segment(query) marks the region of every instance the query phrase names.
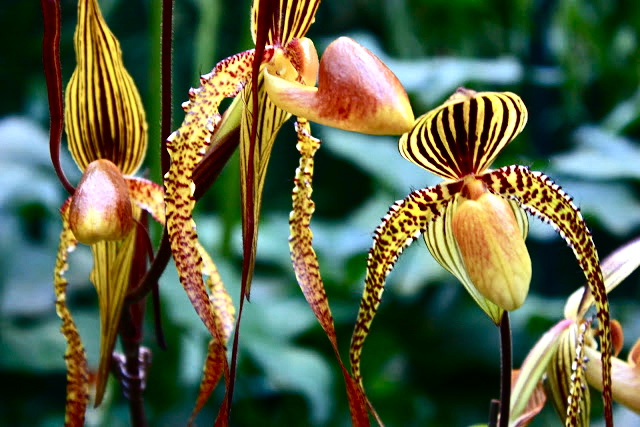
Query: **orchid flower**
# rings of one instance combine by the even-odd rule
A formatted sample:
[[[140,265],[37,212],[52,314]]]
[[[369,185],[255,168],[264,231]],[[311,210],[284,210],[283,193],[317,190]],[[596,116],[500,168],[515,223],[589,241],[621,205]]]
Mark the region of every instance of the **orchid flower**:
[[[353,131],[375,134],[400,134],[410,129],[414,118],[406,93],[392,72],[372,53],[348,38],[339,38],[327,47],[320,62],[313,42],[304,36],[314,20],[320,0],[254,0],[251,13],[251,30],[255,48],[232,56],[219,62],[210,73],[200,77],[200,88],[190,90],[189,100],[183,104],[185,118],[182,125],[166,140],[172,163],[165,177],[167,225],[173,255],[180,279],[194,307],[213,337],[208,358],[220,361],[215,370],[205,368],[209,394],[216,383],[214,372],[228,371],[224,354],[226,344],[214,319],[202,281],[203,261],[197,248],[197,233],[192,215],[198,190],[195,171],[207,152],[218,148],[220,132],[236,117],[239,122],[242,201],[243,266],[238,324],[236,328],[230,374],[225,375],[228,385],[225,407],[232,393],[240,317],[245,297],[248,297],[255,261],[262,192],[268,164],[277,133],[285,121],[295,114],[300,164],[294,179],[293,208],[290,219],[290,245],[292,262],[299,285],[330,340],[341,366],[353,405],[362,407],[362,399],[354,398],[357,388],[340,360],[333,323],[312,242],[309,224],[315,206],[311,197],[315,153],[321,142],[311,135],[309,121]],[[218,112],[221,100],[236,97],[224,117]]]
[[[499,152],[521,132],[527,120],[527,110],[520,97],[510,92],[481,92],[460,88],[442,105],[418,118],[410,131],[402,135],[399,141],[399,151],[405,159],[445,179],[441,184],[415,191],[393,205],[374,233],[373,244],[368,256],[364,290],[351,343],[350,355],[353,378],[362,385],[360,363],[362,348],[383,293],[386,279],[401,252],[422,234],[434,258],[459,279],[477,303],[496,324],[500,323],[504,310],[515,310],[523,304],[528,291],[531,274],[531,262],[524,241],[528,228],[525,210],[551,224],[568,243],[587,279],[589,289],[594,298],[601,330],[603,394],[607,419],[611,417],[611,358],[612,348],[608,302],[596,250],[589,231],[578,209],[567,194],[544,174],[531,171],[525,166],[511,165],[494,170],[488,169]]]
[[[596,346],[595,337],[601,332],[591,328],[591,316],[586,316],[593,305],[593,297],[580,287],[569,297],[565,306],[564,318],[543,335],[525,358],[513,387],[510,414],[510,425],[521,426],[538,414],[544,405],[545,399],[549,397],[559,416],[569,425],[588,425],[590,416],[590,385],[599,390],[603,391],[602,369],[600,363],[601,353]],[[614,353],[611,370],[613,400],[622,404],[640,414],[640,339],[631,347],[626,362],[618,357],[623,345],[623,333],[619,323],[613,319],[611,325]],[[636,238],[607,257],[601,264],[607,294],[615,288],[640,265],[640,238]],[[532,404],[532,391],[538,387],[538,405]]]
[[[45,62],[50,98],[52,160],[63,184],[72,194],[61,207],[62,229],[55,267],[54,282],[57,313],[62,320],[62,331],[67,343],[65,357],[67,369],[66,425],[82,425],[89,397],[89,370],[82,342],[66,301],[67,281],[65,277],[68,255],[80,243],[90,245],[94,263],[90,278],[98,294],[100,318],[100,346],[99,365],[96,377],[95,406],[100,404],[104,394],[125,299],[131,280],[138,268],[133,259],[140,259],[144,266],[144,258],[135,257],[138,235],[147,231],[138,223],[144,210],[160,222],[164,222],[163,188],[145,179],[133,176],[141,165],[147,148],[147,127],[144,110],[136,86],[124,67],[119,43],[106,24],[96,0],[82,0],[78,2],[78,20],[74,38],[77,65],[67,87],[64,113],[69,151],[83,174],[75,189],[66,179],[59,162],[60,134],[62,130],[62,97],[57,39],[60,33],[59,3],[42,0],[45,16]]]

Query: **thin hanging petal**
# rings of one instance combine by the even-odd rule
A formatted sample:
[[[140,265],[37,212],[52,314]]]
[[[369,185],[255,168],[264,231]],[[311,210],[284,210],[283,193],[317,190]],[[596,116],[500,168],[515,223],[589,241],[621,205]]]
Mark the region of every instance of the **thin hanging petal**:
[[[601,265],[607,294],[617,287],[618,285],[640,266],[640,238],[637,238],[615,251],[602,261]],[[565,306],[564,313],[565,318],[569,318],[578,319],[583,317],[593,304],[593,295],[589,292],[585,294],[585,288],[582,287],[577,290],[569,297]]]
[[[218,334],[217,328],[206,289],[202,277],[202,260],[198,249],[196,227],[191,214],[195,204],[194,196],[193,170],[200,161],[207,149],[211,136],[220,120],[218,109],[221,101],[227,97],[234,97],[243,87],[250,75],[253,58],[253,51],[247,51],[228,58],[218,63],[212,72],[201,77],[201,87],[190,90],[190,100],[184,104],[185,118],[181,126],[167,139],[167,145],[172,161],[170,169],[165,176],[167,228],[173,255],[180,280],[188,295],[196,311],[214,338]]]
[[[365,399],[359,386],[353,379],[345,367],[340,356],[334,323],[321,275],[319,265],[315,251],[312,246],[313,233],[310,228],[310,221],[316,206],[311,198],[314,167],[314,154],[320,146],[320,141],[311,135],[308,121],[299,117],[296,124],[298,139],[297,148],[301,156],[294,180],[293,201],[293,209],[289,217],[290,231],[289,243],[291,259],[298,283],[306,299],[326,334],[331,344],[343,374],[346,384],[353,426],[365,426],[369,425]]]
[[[261,74],[258,80],[258,111],[257,118],[253,111],[253,93],[251,84],[247,85],[243,91],[244,102],[245,106],[241,124],[240,159],[240,167],[242,196],[243,254],[244,252],[242,286],[245,291],[245,295],[249,296],[251,282],[255,261],[262,195],[267,170],[274,142],[281,126],[291,115],[275,106],[268,97],[264,88],[264,76]],[[255,144],[251,141],[252,126],[255,126],[256,134]],[[252,123],[255,118],[258,123]]]
[[[112,355],[119,328],[120,319],[124,302],[129,286],[129,280],[135,246],[136,227],[121,242],[108,241],[101,241],[91,245],[94,263],[91,278],[98,295],[100,318],[100,351],[98,371],[96,381],[95,407],[99,406],[103,398],[111,365]],[[140,211],[136,206],[134,210],[134,216],[139,219]]]
[[[65,361],[67,368],[67,384],[65,418],[65,425],[74,426],[84,424],[85,413],[89,398],[89,373],[84,348],[78,332],[66,302],[66,292],[67,282],[64,275],[68,268],[67,260],[69,252],[75,249],[77,242],[66,219],[70,199],[61,207],[62,223],[63,227],[61,233],[55,267],[54,282],[54,287],[56,299],[56,311],[62,322],[61,330],[67,343],[65,355]]]
[[[404,158],[445,179],[456,180],[468,174],[480,173],[489,167],[499,152],[521,132],[527,122],[527,109],[519,96],[509,92],[476,92],[461,87],[447,102],[417,119],[412,130],[402,136],[399,141],[399,150]]]
[[[262,7],[266,9],[265,4],[270,2],[275,11],[270,18],[269,32],[267,38],[267,45],[284,45],[295,38],[300,38],[304,36],[315,19],[315,15],[321,0],[254,0],[251,13],[252,18],[251,25],[251,31],[254,44],[257,42],[257,28],[259,20],[259,11]]]
[[[383,293],[386,279],[401,252],[415,240],[419,235],[427,230],[433,220],[441,214],[453,197],[460,189],[460,183],[453,183],[439,185],[415,191],[408,196],[404,200],[398,201],[392,206],[374,233],[374,242],[368,256],[364,291],[361,301],[357,319],[351,342],[350,352],[351,368],[354,379],[361,384],[360,361],[362,348]]]
[[[78,23],[75,35],[75,49],[77,60],[77,66],[66,89],[65,109],[66,127],[71,154],[82,171],[92,162],[99,159],[108,159],[118,166],[125,175],[133,174],[139,167],[146,153],[147,141],[147,126],[143,106],[135,84],[125,68],[119,43],[108,27],[102,16],[97,0],[81,0],[78,7]]]
[[[550,179],[540,172],[533,172],[522,166],[508,166],[480,176],[490,190],[505,197],[515,198],[530,212],[551,224],[571,247],[587,279],[589,289],[594,297],[599,325],[602,357],[605,417],[608,423],[612,422],[611,401],[611,370],[612,342],[608,299],[596,249],[589,231],[578,208],[574,205],[570,197],[565,193]]]
[[[200,245],[199,249],[203,262],[203,274],[208,277],[205,282],[208,289],[213,311],[213,315],[217,324],[218,330],[222,332],[223,343],[214,338],[211,339],[208,346],[208,352],[203,371],[203,377],[201,381],[198,397],[189,421],[190,426],[193,422],[196,416],[205,404],[218,383],[223,374],[228,368],[226,361],[226,346],[234,326],[235,309],[214,263],[206,251]],[[229,377],[228,372],[225,378]]]

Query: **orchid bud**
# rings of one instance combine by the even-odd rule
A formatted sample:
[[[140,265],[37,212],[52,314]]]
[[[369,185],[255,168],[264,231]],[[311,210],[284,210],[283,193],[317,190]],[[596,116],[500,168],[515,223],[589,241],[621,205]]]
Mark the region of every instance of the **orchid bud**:
[[[522,305],[528,292],[531,276],[531,261],[512,209],[504,199],[487,191],[484,182],[474,179],[464,185],[462,192],[463,199],[454,214],[452,220],[452,229],[469,277],[479,292],[486,298],[507,311],[515,310]]]
[[[401,134],[410,130],[414,122],[414,116],[406,92],[397,78],[374,54],[348,37],[340,37],[327,47],[320,61],[317,88],[281,78],[272,67],[267,66],[265,70],[265,86],[270,99],[280,108],[292,114],[322,124],[345,130],[370,134],[391,135]]]
[[[73,195],[69,210],[69,224],[77,240],[86,244],[90,244],[105,240],[114,241],[123,239],[132,228],[134,224],[131,201],[127,185],[121,172],[113,163],[107,160],[101,159],[93,162],[88,165]]]

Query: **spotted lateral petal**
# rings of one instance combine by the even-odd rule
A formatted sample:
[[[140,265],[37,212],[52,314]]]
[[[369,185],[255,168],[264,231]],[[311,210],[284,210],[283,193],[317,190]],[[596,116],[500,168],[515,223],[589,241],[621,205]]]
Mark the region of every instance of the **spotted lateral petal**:
[[[386,278],[392,269],[398,257],[406,247],[410,245],[418,236],[429,228],[432,221],[442,213],[455,194],[460,190],[460,183],[453,183],[440,185],[414,191],[403,200],[395,202],[374,233],[374,242],[368,256],[364,290],[355,327],[352,338],[350,350],[351,369],[354,379],[361,384],[360,361],[363,344],[369,332],[370,326],[381,300]]]
[[[479,306],[491,319],[494,323],[499,324],[504,310],[487,299],[479,292],[469,277],[452,230],[452,217],[460,201],[456,198],[448,204],[444,212],[434,220],[433,224],[426,231],[423,236],[428,248],[435,260],[456,277],[463,285]],[[515,200],[507,200],[513,211],[519,228],[524,239],[528,232],[528,219],[526,214]]]
[[[291,40],[295,38],[300,38],[304,36],[315,19],[316,12],[321,0],[254,0],[251,13],[252,18],[251,25],[251,32],[254,43],[256,43],[257,37],[257,28],[259,20],[259,12],[261,8],[265,9],[265,4],[272,3],[270,6],[276,9],[272,14],[267,41],[267,45],[284,45]]]
[[[185,118],[181,126],[167,139],[167,145],[172,161],[170,168],[165,176],[167,228],[173,255],[180,280],[188,295],[196,311],[214,338],[219,335],[209,299],[202,277],[202,259],[198,249],[196,227],[192,217],[192,212],[195,204],[194,193],[193,170],[203,157],[206,151],[213,133],[220,120],[219,105],[224,98],[236,96],[249,78],[254,54],[253,51],[247,51],[228,58],[218,63],[212,72],[201,77],[201,87],[190,90],[190,100],[184,104]]]
[[[263,188],[273,145],[280,127],[291,115],[275,106],[268,97],[264,87],[264,76],[261,74],[258,80],[258,106],[257,123],[253,123],[254,118],[253,109],[254,104],[253,99],[254,93],[251,89],[251,84],[246,85],[242,93],[245,105],[241,124],[240,157],[240,165],[242,196],[244,262],[243,267],[243,288],[248,296],[255,263],[256,248]],[[251,141],[252,126],[255,126],[256,133],[255,145]]]
[[[590,406],[591,406],[590,393],[586,381],[584,359],[584,335],[590,323],[584,322],[578,325],[574,323],[560,336],[560,343],[548,366],[545,387],[552,403],[560,417],[565,419],[566,426],[589,426]]]
[[[499,152],[521,132],[527,122],[527,110],[521,98],[510,92],[476,92],[460,88],[447,102],[417,119],[412,130],[402,136],[399,141],[399,150],[403,157],[423,168],[446,179],[456,180],[469,174],[480,173],[488,168]]]
[[[110,370],[113,350],[118,332],[120,319],[125,297],[129,288],[129,279],[135,247],[136,230],[135,226],[123,241],[101,241],[91,245],[94,264],[91,274],[91,279],[96,289],[98,296],[100,319],[100,349],[99,364],[96,382],[95,406],[100,405],[104,394]],[[134,210],[134,217],[139,218],[140,212],[137,206]]]
[[[205,282],[210,296],[214,318],[218,328],[222,333],[223,343],[214,338],[210,340],[198,397],[188,425],[193,423],[196,416],[205,404],[218,383],[223,374],[228,368],[226,361],[226,346],[234,326],[235,309],[214,263],[206,251],[200,245],[199,249],[203,262],[203,268],[202,272],[207,278]],[[226,420],[226,415],[222,413],[217,416],[219,420]],[[225,379],[229,377],[227,372]]]
[[[340,356],[334,323],[321,276],[318,260],[312,245],[313,234],[310,228],[310,221],[316,206],[311,198],[314,167],[314,154],[320,146],[320,141],[311,135],[308,121],[299,117],[295,127],[298,135],[297,149],[300,153],[300,161],[294,180],[295,185],[292,193],[293,207],[289,220],[290,228],[290,235],[289,242],[291,259],[298,283],[306,299],[326,334],[331,344],[344,376],[351,412],[353,426],[365,426],[369,425],[365,398],[359,386],[353,379],[345,367]]]
[[[530,212],[551,224],[571,247],[587,279],[588,286],[594,298],[600,330],[604,389],[603,398],[607,423],[612,423],[611,402],[611,372],[612,342],[608,299],[596,249],[589,231],[578,209],[567,194],[563,192],[557,184],[540,172],[533,172],[522,166],[509,166],[482,175],[481,179],[486,183],[489,190],[506,197],[515,198]]]
[[[68,136],[70,150],[78,166],[83,170],[93,161],[99,159],[108,159],[118,166],[125,175],[134,173],[140,165],[146,152],[147,142],[147,127],[143,106],[135,84],[124,66],[119,42],[111,32],[103,18],[96,0],[78,1],[78,23],[75,35],[75,49],[77,60],[77,66],[67,86],[65,105],[66,131]]]
[[[56,311],[62,322],[61,330],[67,343],[65,358],[67,369],[67,384],[65,418],[65,425],[74,426],[84,424],[85,413],[89,398],[89,373],[84,349],[77,329],[67,305],[66,298],[66,292],[67,282],[64,275],[68,268],[67,260],[68,254],[75,249],[77,242],[66,219],[70,199],[61,207],[62,222],[63,226],[60,237],[60,242],[55,265],[54,286],[56,301]]]
[[[165,225],[165,216],[164,187],[146,179],[137,177],[125,177],[131,199],[137,206],[150,214],[155,221],[162,225]]]

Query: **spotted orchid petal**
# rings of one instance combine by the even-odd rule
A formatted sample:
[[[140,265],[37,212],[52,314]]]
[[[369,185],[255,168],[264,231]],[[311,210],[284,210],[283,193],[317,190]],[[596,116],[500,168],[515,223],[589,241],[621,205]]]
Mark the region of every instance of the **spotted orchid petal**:
[[[365,398],[359,386],[353,379],[345,367],[340,355],[334,323],[321,275],[318,260],[312,245],[313,234],[310,228],[310,223],[312,215],[315,210],[315,203],[311,200],[314,168],[314,154],[320,146],[320,141],[311,135],[309,123],[304,119],[298,118],[296,125],[298,140],[297,148],[300,153],[300,161],[294,180],[295,185],[292,196],[293,202],[293,209],[289,217],[290,231],[289,245],[292,263],[297,280],[306,299],[326,334],[331,344],[343,374],[346,384],[353,425],[360,426],[369,425]]]
[[[640,266],[640,238],[636,238],[617,250],[606,258],[601,264],[607,294],[617,287],[618,285]],[[578,319],[584,317],[586,313],[593,305],[593,295],[589,292],[585,293],[585,288],[582,287],[578,289],[569,297],[565,306],[564,313],[565,318]]]
[[[640,413],[640,395],[637,390],[640,390],[640,338],[631,349],[626,362],[615,357],[612,360],[613,399],[631,409],[637,413]],[[601,366],[597,362],[600,357],[599,352],[593,348],[588,346],[585,348],[586,360],[586,372],[587,382],[598,390],[602,391],[602,375]]]
[[[165,193],[167,227],[173,255],[180,280],[188,295],[196,311],[212,335],[220,337],[202,276],[202,259],[198,249],[195,223],[192,218],[192,212],[195,204],[194,193],[193,171],[206,152],[212,135],[220,121],[219,105],[224,98],[236,96],[246,83],[253,59],[254,51],[246,51],[219,62],[212,72],[201,77],[201,87],[190,90],[190,100],[184,104],[185,118],[181,126],[167,139],[167,145],[172,161],[170,168],[165,177],[166,195]]]
[[[66,130],[71,154],[82,171],[92,162],[99,159],[107,159],[119,167],[123,174],[128,175],[134,173],[139,167],[146,152],[147,142],[147,127],[143,105],[134,82],[124,67],[119,42],[111,32],[103,18],[97,0],[84,0],[78,2],[78,22],[75,35],[75,47],[77,66],[66,89],[65,106]]]
[[[452,183],[439,185],[415,191],[404,199],[396,202],[385,216],[375,232],[373,246],[369,252],[367,263],[364,292],[362,297],[350,348],[351,371],[355,380],[362,384],[362,378],[360,370],[360,363],[362,347],[370,329],[371,324],[381,300],[386,278],[391,271],[397,259],[404,249],[412,243],[419,235],[427,230],[433,220],[445,211],[447,204],[451,203],[454,196],[459,190],[459,183]]]
[[[456,180],[468,175],[480,173],[487,169],[501,150],[521,132],[527,122],[527,111],[521,98],[511,92],[477,92],[461,87],[441,106],[418,118],[412,130],[402,136],[399,142],[399,150],[403,157],[421,167],[445,179]]]
[[[208,344],[208,352],[203,370],[203,374],[197,399],[188,424],[191,426],[196,416],[205,404],[218,383],[223,374],[227,382],[227,389],[229,380],[228,365],[226,359],[226,346],[232,332],[234,324],[235,308],[215,265],[208,253],[200,246],[199,251],[203,261],[203,267],[202,274],[206,276],[206,285],[212,306],[212,312],[218,329],[222,334],[222,343],[213,337]],[[226,405],[223,405],[222,409],[218,416],[219,423],[226,419]]]
[[[68,268],[67,258],[69,253],[75,249],[77,242],[66,219],[69,204],[71,199],[68,199],[61,208],[62,223],[63,227],[61,233],[54,273],[54,286],[56,301],[56,311],[62,322],[61,331],[67,343],[65,355],[65,361],[67,369],[67,384],[65,418],[65,425],[83,425],[89,397],[89,372],[84,347],[81,341],[77,328],[67,305],[66,296],[67,282],[64,275]]]
[[[572,249],[587,279],[588,287],[594,298],[599,326],[601,330],[602,366],[604,390],[605,417],[608,421],[612,418],[611,409],[611,365],[612,345],[608,299],[596,249],[588,229],[579,210],[573,203],[570,197],[541,172],[533,172],[523,166],[508,166],[485,174],[480,177],[490,190],[503,197],[516,199],[526,209],[534,215],[550,223],[559,233]]]
[[[137,177],[125,177],[130,196],[133,203],[143,210],[150,214],[155,221],[164,226],[165,222],[164,188],[160,185],[146,179]]]

